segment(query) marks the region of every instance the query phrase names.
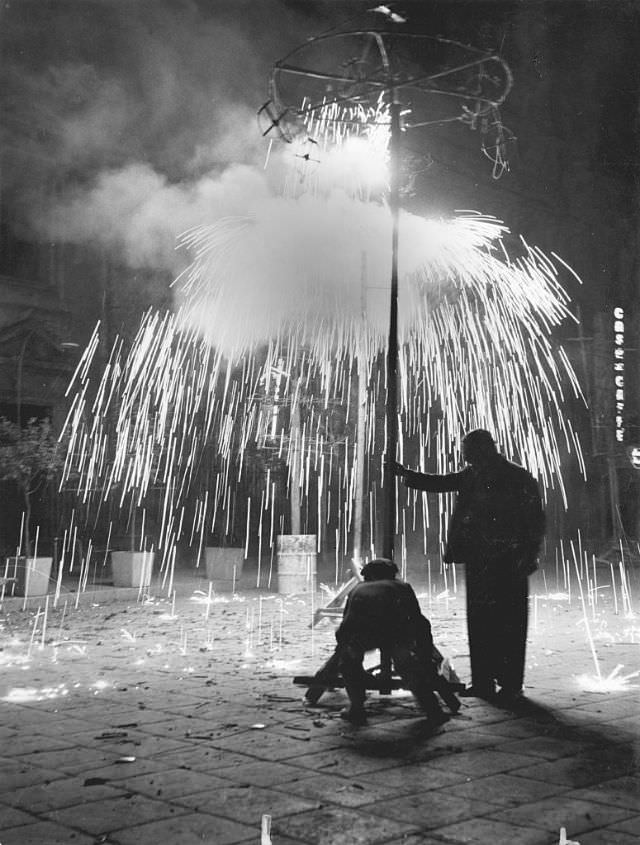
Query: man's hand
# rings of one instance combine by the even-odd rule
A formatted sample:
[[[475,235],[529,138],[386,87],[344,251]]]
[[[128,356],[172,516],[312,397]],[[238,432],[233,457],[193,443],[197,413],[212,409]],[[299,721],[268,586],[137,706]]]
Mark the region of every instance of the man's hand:
[[[407,469],[400,463],[392,459],[388,464],[390,471],[396,476],[403,478],[407,475]]]

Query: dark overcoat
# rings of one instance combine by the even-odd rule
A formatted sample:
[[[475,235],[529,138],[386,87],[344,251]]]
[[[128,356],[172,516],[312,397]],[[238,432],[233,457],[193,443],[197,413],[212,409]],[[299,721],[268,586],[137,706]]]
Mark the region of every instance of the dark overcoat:
[[[336,632],[336,639],[339,644],[356,642],[365,650],[376,648],[384,648],[413,643],[424,634],[424,624],[429,625],[423,616],[413,588],[406,582],[388,579],[358,583],[350,592],[345,607],[342,621]]]
[[[467,466],[462,471],[446,474],[427,474],[407,470],[404,482],[411,488],[434,492],[458,492],[449,526],[444,556],[444,562],[471,563],[479,558],[510,559],[521,574],[529,574],[536,569],[536,560],[544,534],[545,526],[544,510],[537,482],[527,470],[498,454],[486,467]]]

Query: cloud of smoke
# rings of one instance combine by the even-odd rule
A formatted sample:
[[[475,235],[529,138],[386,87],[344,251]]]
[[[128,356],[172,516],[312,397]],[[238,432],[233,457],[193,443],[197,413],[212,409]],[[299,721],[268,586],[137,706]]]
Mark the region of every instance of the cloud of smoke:
[[[302,194],[297,197],[272,196],[254,197],[251,217],[225,220],[194,233],[191,244],[195,259],[176,285],[182,326],[194,328],[214,346],[232,358],[280,334],[301,337],[307,346],[349,347],[366,336],[374,346],[381,346],[388,330],[392,251],[392,219],[388,207],[382,203],[362,201],[338,189],[324,195]],[[498,220],[471,213],[450,219],[428,219],[403,211],[399,221],[400,250],[398,260],[400,329],[407,338],[411,331],[422,331],[432,307],[449,296],[455,301],[461,284],[483,292],[501,276],[507,274],[506,288],[513,288],[523,277],[495,259],[499,241],[506,229]],[[524,289],[521,300],[526,304],[528,293]],[[533,296],[541,297],[537,288]]]
[[[381,205],[355,200],[340,190],[328,196],[303,195],[297,198],[266,197],[253,203],[251,218],[211,227],[202,233],[199,247],[213,246],[196,270],[197,282],[183,299],[185,324],[194,327],[215,346],[231,356],[243,348],[265,341],[281,332],[289,333],[311,326],[310,335],[349,332],[363,310],[367,312],[367,322],[379,329],[385,322],[388,305],[391,230],[389,211]]]
[[[101,247],[113,258],[135,268],[176,270],[175,237],[183,230],[227,214],[250,213],[250,203],[267,190],[268,177],[261,172],[267,146],[257,127],[256,111],[265,98],[269,67],[289,48],[288,41],[309,35],[304,19],[292,13],[286,0],[265,0],[259,4],[225,0],[213,4],[184,0],[124,3],[107,0],[70,0],[54,7],[27,0],[3,11],[3,33],[0,38],[5,58],[0,69],[0,101],[6,116],[0,136],[5,155],[1,186],[4,217],[23,238],[85,243]]]
[[[268,180],[256,168],[246,165],[231,165],[218,175],[205,176],[197,180],[173,183],[146,164],[131,164],[119,170],[101,173],[92,186],[71,192],[57,205],[32,213],[32,221],[37,230],[58,241],[77,243],[89,243],[102,248],[128,266],[134,268],[154,268],[175,273],[180,265],[175,250],[176,237],[188,229],[223,216],[249,214],[255,203],[269,194]]]

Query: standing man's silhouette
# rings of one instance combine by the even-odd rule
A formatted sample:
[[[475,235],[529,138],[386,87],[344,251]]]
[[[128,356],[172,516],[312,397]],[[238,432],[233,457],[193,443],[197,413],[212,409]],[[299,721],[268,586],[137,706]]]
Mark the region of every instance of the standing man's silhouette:
[[[412,471],[395,462],[394,470],[410,488],[434,492],[456,491],[458,495],[450,523],[444,557],[446,563],[465,563],[468,626],[472,687],[467,693],[510,706],[522,696],[528,617],[528,577],[537,567],[537,557],[544,534],[545,518],[538,486],[532,475],[500,454],[490,433],[481,428],[468,433],[462,443],[463,457],[468,466],[460,471],[446,474],[428,474]],[[501,688],[496,696],[496,682]]]

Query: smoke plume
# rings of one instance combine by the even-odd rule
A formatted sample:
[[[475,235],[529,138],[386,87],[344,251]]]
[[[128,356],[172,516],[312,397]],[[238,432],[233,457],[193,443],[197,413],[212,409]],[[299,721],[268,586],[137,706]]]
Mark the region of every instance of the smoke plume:
[[[268,146],[257,125],[256,112],[266,97],[270,67],[300,39],[314,33],[312,22],[293,11],[287,0],[217,0],[213,3],[178,0],[126,3],[109,0],[71,0],[61,3],[24,0],[2,9],[0,96],[4,117],[0,137],[5,154],[1,190],[3,218],[22,239],[93,244],[107,250],[114,259],[130,266],[176,270],[175,239],[181,231],[228,214],[250,214],[255,201],[263,198],[276,171],[265,174],[263,166]]]

